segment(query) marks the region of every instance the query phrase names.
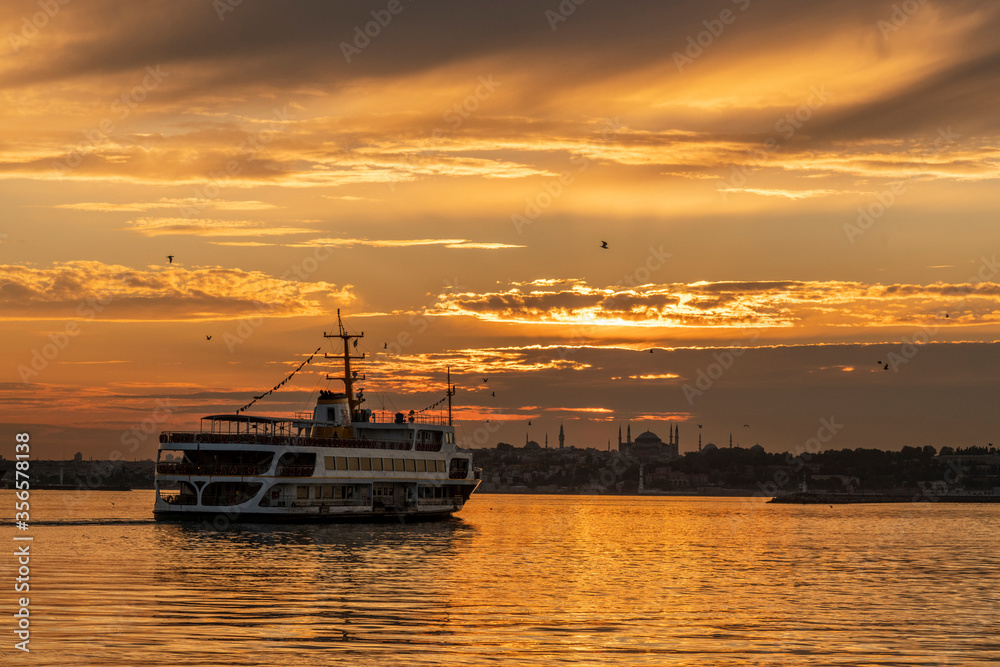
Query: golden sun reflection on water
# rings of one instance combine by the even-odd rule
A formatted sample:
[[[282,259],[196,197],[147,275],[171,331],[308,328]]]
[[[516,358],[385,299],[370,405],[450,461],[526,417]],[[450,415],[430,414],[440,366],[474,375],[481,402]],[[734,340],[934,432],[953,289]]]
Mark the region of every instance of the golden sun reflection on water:
[[[912,504],[827,507],[768,505],[758,498],[519,496],[477,494],[456,520],[419,524],[269,526],[240,524],[226,531],[149,521],[150,491],[129,493],[93,493],[69,506],[66,493],[38,492],[32,576],[32,662],[23,664],[263,665],[268,664],[628,664],[632,665],[807,664],[986,664],[1000,660],[997,608],[1000,573],[995,527],[1000,505]]]

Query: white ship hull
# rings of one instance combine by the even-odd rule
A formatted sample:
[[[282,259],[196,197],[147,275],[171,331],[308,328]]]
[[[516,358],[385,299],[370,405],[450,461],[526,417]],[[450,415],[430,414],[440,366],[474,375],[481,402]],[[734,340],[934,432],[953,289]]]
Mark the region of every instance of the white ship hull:
[[[404,448],[410,443],[394,441],[358,441],[333,438],[305,438],[203,433],[164,433],[160,451],[174,453],[181,461],[158,461],[156,470],[157,492],[153,517],[164,520],[201,520],[223,524],[235,522],[395,520],[445,518],[460,511],[480,482],[467,454],[449,453],[428,444],[425,451]],[[405,425],[415,435],[430,427],[418,424]],[[260,423],[261,418],[244,418],[249,423]]]

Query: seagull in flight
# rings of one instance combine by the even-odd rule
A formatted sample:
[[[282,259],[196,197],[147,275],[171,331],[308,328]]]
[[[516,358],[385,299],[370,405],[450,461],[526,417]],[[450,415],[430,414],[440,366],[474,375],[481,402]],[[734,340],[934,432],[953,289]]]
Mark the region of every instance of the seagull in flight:
[[[174,255],[170,255],[166,256],[168,260],[168,263],[172,263],[172,261],[174,257]]]
[[[493,392],[491,392],[491,396],[494,397],[495,397],[495,391]]]
[[[609,249],[608,247],[608,243],[605,241],[601,241],[602,245],[601,246],[602,249]]]
[[[212,336],[210,335],[206,335],[206,338],[209,342],[212,338]]]
[[[483,378],[483,382],[486,383],[488,382],[488,378]]]
[[[384,349],[387,349],[387,343],[388,342],[384,343]]]
[[[750,428],[750,425],[748,424],[744,424],[744,427],[749,428]]]
[[[883,367],[884,370],[889,370],[889,366],[888,363],[885,363]]]

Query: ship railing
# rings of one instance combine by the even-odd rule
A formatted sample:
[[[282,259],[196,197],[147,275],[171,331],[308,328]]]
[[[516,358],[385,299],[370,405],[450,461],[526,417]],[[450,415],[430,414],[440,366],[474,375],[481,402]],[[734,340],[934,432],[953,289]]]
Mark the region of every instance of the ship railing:
[[[367,499],[334,499],[312,500],[295,500],[290,502],[289,506],[294,508],[315,507],[366,507],[371,504]]]
[[[448,425],[447,417],[443,415],[434,415],[414,414],[412,422],[409,415],[404,413],[403,421],[399,421],[395,413],[378,411],[372,413],[370,422],[375,423],[409,423],[429,425]]]
[[[315,470],[315,466],[278,466],[276,473],[276,476],[287,477],[309,477],[313,476]]]
[[[179,462],[161,462],[156,464],[156,474],[183,475],[204,475],[227,476],[255,476],[265,474],[269,469],[270,465],[218,465],[214,464],[208,465],[201,465]]]
[[[164,432],[160,434],[160,444],[186,444],[190,443],[209,444],[232,444],[342,448],[393,450],[408,451],[415,447],[408,441],[371,440],[360,438],[347,439],[343,438],[287,436],[273,436],[250,434],[222,434],[203,432]],[[441,443],[418,443],[416,449],[420,451],[441,451]]]
[[[252,499],[254,495],[219,495],[217,496],[204,496],[202,500],[202,505],[207,506],[230,506],[242,504]]]
[[[195,495],[185,494],[179,494],[175,495],[161,495],[160,497],[165,503],[173,505],[193,505],[197,504],[197,498]]]

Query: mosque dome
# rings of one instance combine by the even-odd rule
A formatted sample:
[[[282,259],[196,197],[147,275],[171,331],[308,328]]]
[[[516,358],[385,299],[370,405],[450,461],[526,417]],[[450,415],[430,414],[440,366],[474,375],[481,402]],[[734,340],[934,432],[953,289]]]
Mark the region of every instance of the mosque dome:
[[[716,445],[713,444],[715,443],[709,443],[704,446],[703,451],[713,451],[717,449]]]
[[[650,431],[647,431],[642,433],[635,438],[635,443],[663,444],[660,437]]]
[[[750,448],[751,453],[758,454],[764,454],[765,452],[764,448],[758,444],[755,444],[754,446]]]

